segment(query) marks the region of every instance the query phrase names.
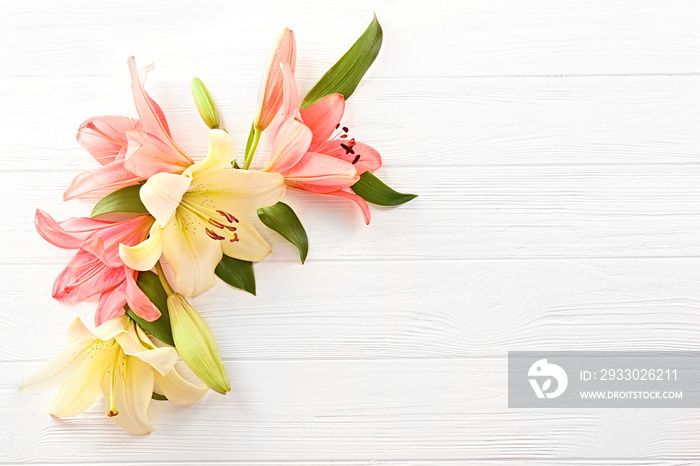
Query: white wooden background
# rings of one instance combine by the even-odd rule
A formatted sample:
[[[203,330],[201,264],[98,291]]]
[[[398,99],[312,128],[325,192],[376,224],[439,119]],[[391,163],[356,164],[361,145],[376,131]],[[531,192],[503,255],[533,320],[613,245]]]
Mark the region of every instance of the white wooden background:
[[[0,295],[0,461],[10,463],[210,464],[389,465],[544,464],[548,465],[677,464],[700,462],[700,411],[651,409],[519,410],[507,409],[507,351],[536,349],[700,349],[700,4],[695,0],[566,1],[544,0],[208,2],[132,1],[7,1],[0,3],[0,193],[3,205]],[[274,255],[256,268],[259,295],[255,298],[221,284],[193,301],[216,333],[234,389],[227,397],[211,393],[191,408],[152,402],[151,415],[159,430],[139,439],[123,433],[104,416],[100,402],[79,418],[60,420],[44,414],[55,392],[19,397],[16,386],[63,347],[65,327],[76,314],[91,319],[95,301],[71,307],[51,300],[51,283],[71,254],[44,243],[32,227],[37,206],[60,218],[89,213],[87,203],[63,203],[60,195],[78,171],[96,166],[73,138],[82,119],[98,114],[134,114],[125,59],[133,53],[139,65],[156,64],[146,87],[166,112],[177,140],[192,154],[204,154],[207,136],[190,99],[189,79],[199,75],[214,94],[228,128],[242,147],[251,121],[260,73],[271,45],[283,27],[290,26],[297,34],[299,83],[306,91],[365,28],[375,10],[385,30],[384,49],[350,102],[345,121],[356,137],[377,147],[386,161],[378,175],[397,189],[420,194],[418,200],[397,208],[373,208],[373,223],[367,228],[352,203],[301,195],[288,197],[311,236],[308,264],[299,266],[294,249],[271,232]]]

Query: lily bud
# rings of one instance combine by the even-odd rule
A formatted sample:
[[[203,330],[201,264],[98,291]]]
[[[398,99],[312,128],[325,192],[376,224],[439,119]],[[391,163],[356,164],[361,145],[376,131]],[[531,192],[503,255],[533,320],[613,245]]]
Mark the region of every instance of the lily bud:
[[[171,322],[173,338],[178,352],[184,361],[205,384],[218,393],[225,394],[232,389],[222,361],[213,335],[207,324],[183,296],[177,293],[173,293],[167,297],[167,306]]]
[[[201,80],[197,77],[193,77],[191,85],[191,90],[196,106],[201,117],[210,129],[217,129],[220,125],[220,119],[218,111],[208,90]]]
[[[267,128],[274,118],[281,107],[283,102],[283,76],[280,64],[284,62],[289,64],[291,71],[294,72],[296,61],[296,44],[293,32],[289,29],[285,28],[278,39],[269,56],[259,94],[258,108],[256,114],[253,125],[255,129],[262,132]]]

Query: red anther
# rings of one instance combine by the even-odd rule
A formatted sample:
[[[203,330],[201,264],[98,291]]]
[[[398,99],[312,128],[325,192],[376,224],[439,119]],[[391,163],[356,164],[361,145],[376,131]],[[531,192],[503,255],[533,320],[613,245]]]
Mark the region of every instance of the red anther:
[[[110,417],[114,417],[118,415],[119,413],[116,409],[108,411],[108,416]]]
[[[339,137],[341,138],[346,138],[349,136],[346,134],[344,134]]]
[[[231,226],[223,226],[228,230],[233,232],[237,230],[237,227]]]
[[[213,239],[216,240],[222,240],[226,239],[224,237],[217,234],[213,231],[208,228],[206,228],[205,231],[207,235],[208,236]]]
[[[357,163],[360,159],[361,155],[359,154],[358,153],[352,162],[353,165]]]
[[[354,154],[354,151],[351,146],[349,146],[343,143],[341,143],[340,146],[346,151],[346,155],[350,153]]]
[[[221,210],[216,210],[216,212],[225,217],[229,223],[239,223],[239,221],[236,217],[229,213],[225,212]]]
[[[357,144],[355,140],[355,138],[352,138],[349,142],[348,140],[348,145],[351,147],[355,146]]]
[[[346,133],[349,131],[348,127],[344,126],[343,128],[342,126],[342,130]]]
[[[239,242],[239,239],[237,233],[234,233],[234,237],[230,239],[230,242]]]
[[[221,229],[225,228],[225,225],[215,220],[210,218],[208,221],[209,223],[218,228]]]
[[[338,129],[340,127],[340,123],[338,123],[335,128]]]

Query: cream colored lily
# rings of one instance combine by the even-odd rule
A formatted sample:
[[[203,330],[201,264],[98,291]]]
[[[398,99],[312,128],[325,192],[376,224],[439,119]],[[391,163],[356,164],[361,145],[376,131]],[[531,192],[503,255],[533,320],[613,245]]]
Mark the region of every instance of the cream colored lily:
[[[49,409],[50,414],[60,417],[70,417],[82,413],[96,401],[101,391],[106,399],[105,412],[122,428],[133,435],[144,435],[156,430],[146,415],[155,385],[170,400],[179,404],[192,404],[206,394],[207,388],[191,384],[180,376],[174,367],[178,359],[176,349],[169,347],[157,348],[144,332],[127,316],[111,319],[91,332],[78,317],[70,325],[68,331],[68,342],[72,345],[61,353],[43,368],[22,383],[19,388],[20,393],[36,392],[60,384],[59,393]]]
[[[245,218],[259,208],[273,205],[281,199],[285,192],[284,178],[280,174],[247,171],[230,168],[235,156],[234,142],[228,133],[214,128],[209,134],[209,153],[205,159],[189,167],[181,174],[159,173],[150,177],[140,190],[141,200],[155,220],[148,239],[135,246],[120,245],[120,257],[129,268],[142,271],[151,270],[163,254],[173,273],[175,291],[187,297],[201,293],[215,284],[215,269],[224,254],[241,260],[256,261],[264,259],[271,251],[270,246]]]

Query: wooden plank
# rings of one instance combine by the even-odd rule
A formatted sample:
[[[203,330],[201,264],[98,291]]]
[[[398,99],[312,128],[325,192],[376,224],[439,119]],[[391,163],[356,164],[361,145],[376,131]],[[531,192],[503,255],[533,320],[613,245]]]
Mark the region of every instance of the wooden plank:
[[[700,10],[694,0],[625,0],[612,3],[602,0],[561,3],[555,0],[476,0],[461,2],[437,0],[427,5],[421,2],[328,1],[322,4],[309,0],[291,3],[280,0],[247,4],[245,8],[226,2],[212,2],[205,5],[182,1],[147,4],[133,0],[118,3],[93,2],[88,9],[83,2],[72,0],[55,9],[53,2],[20,3],[4,2],[0,14],[0,39],[5,57],[1,74],[15,76],[104,76],[122,70],[123,60],[131,54],[165,65],[170,74],[239,75],[259,76],[268,52],[283,27],[290,26],[296,31],[300,59],[300,76],[318,78],[355,41],[376,12],[384,27],[385,45],[371,73],[374,77],[421,76],[538,75],[660,73],[696,73],[700,71]]]
[[[383,154],[387,172],[401,166],[414,168],[495,165],[676,164],[700,163],[700,77],[694,76],[657,77],[502,78],[484,79],[449,78],[392,80],[370,79],[350,99],[343,122],[351,128],[351,135],[376,147]],[[75,132],[83,120],[94,115],[115,114],[135,116],[126,67],[122,60],[112,76],[91,79],[77,86],[75,78],[0,78],[0,125],[14,128],[5,135],[2,170],[67,170],[66,183],[79,171],[96,167],[95,161],[75,142]],[[207,150],[207,129],[196,112],[189,89],[189,77],[173,78],[168,67],[159,67],[149,76],[148,89],[166,112],[175,138],[194,158],[203,157]],[[257,78],[240,79],[213,73],[211,79],[202,74],[220,109],[225,127],[232,133],[241,153],[249,131],[256,100]],[[259,167],[268,155],[269,141],[262,139]],[[313,81],[303,80],[299,86],[308,90]]]
[[[295,264],[263,263],[257,268],[258,292],[257,298],[219,283],[215,289],[191,300],[216,334],[223,357],[229,361],[250,360],[387,359],[416,358],[423,359],[499,357],[516,350],[700,350],[700,322],[696,317],[700,294],[697,284],[700,263],[693,259],[676,259],[440,261],[340,263],[336,262],[308,263],[302,267]],[[1,287],[0,305],[15,312],[2,314],[0,324],[6,337],[0,340],[0,361],[30,361],[49,358],[65,346],[64,332],[69,322],[78,314],[91,323],[96,303],[88,301],[76,306],[59,304],[50,297],[51,282],[59,267],[31,266],[0,266],[3,276],[13,277]],[[41,336],[41,344],[26,345],[27,336]],[[22,312],[16,307],[17,302],[24,303]]]
[[[11,447],[4,449],[3,459],[44,462],[62,458],[77,462],[107,457],[112,461],[138,461],[146,451],[151,461],[211,461],[312,460],[327,461],[338,458],[351,461],[388,460],[455,460],[460,458],[518,460],[597,459],[700,460],[694,442],[688,440],[696,434],[700,421],[696,412],[658,409],[520,410],[506,408],[506,359],[499,357],[462,360],[409,360],[368,361],[352,360],[307,361],[239,361],[228,364],[234,390],[225,397],[211,393],[193,407],[176,407],[153,401],[150,413],[159,430],[148,437],[134,438],[118,430],[105,415],[100,402],[79,418],[59,420],[37,412],[37,406],[50,402],[52,394],[17,396],[14,387],[19,364],[0,364],[0,400],[11,418],[25,418],[22,422],[1,424],[0,432]],[[22,372],[38,366],[21,364]]]

